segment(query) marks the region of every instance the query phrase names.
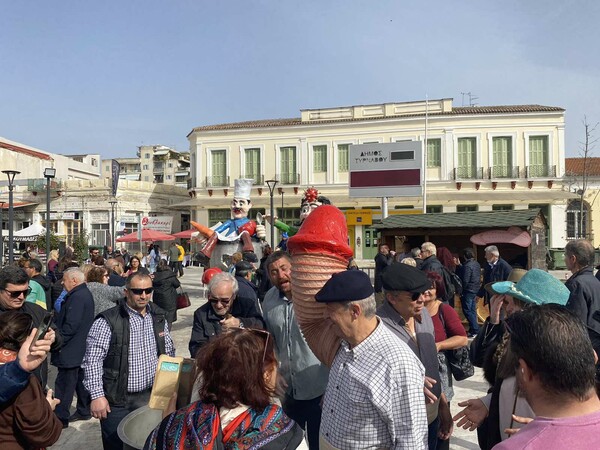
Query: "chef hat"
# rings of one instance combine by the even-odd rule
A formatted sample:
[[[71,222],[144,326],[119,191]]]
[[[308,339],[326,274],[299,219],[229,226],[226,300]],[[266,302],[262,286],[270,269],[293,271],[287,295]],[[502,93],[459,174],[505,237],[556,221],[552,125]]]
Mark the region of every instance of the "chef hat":
[[[234,198],[240,198],[250,200],[251,191],[254,180],[252,179],[234,179]]]

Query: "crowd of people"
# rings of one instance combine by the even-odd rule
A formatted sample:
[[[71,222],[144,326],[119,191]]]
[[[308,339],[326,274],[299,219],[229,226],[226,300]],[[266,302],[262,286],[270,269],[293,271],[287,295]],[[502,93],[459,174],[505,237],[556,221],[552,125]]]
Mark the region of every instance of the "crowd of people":
[[[543,270],[514,268],[501,258],[497,246],[486,246],[483,271],[471,247],[455,254],[430,242],[398,254],[382,243],[375,261],[374,286],[366,272],[352,268],[332,275],[314,296],[339,339],[332,361],[319,360],[315,347],[305,340],[306,325],[294,307],[293,278],[296,261],[286,251],[278,250],[253,263],[243,257],[231,265],[231,270],[205,269],[202,281],[206,286],[206,302],[194,312],[188,348],[195,361],[199,384],[190,404],[177,410],[172,401],[161,422],[146,440],[146,449],[196,448],[334,449],[448,449],[455,426],[476,431],[480,448],[595,448],[600,445],[600,402],[598,395],[597,353],[600,349],[600,282],[593,274],[594,249],[588,241],[576,240],[566,245],[566,263],[572,275],[565,284]],[[182,270],[178,245],[171,245],[165,258],[146,268],[141,261],[157,249],[152,246],[147,255],[90,254],[89,263],[80,265],[69,255],[51,255],[46,268],[34,256],[0,269],[0,448],[38,448],[53,445],[70,422],[99,418],[104,449],[123,448],[116,429],[125,416],[148,403],[160,355],[176,355],[171,329],[178,316],[175,298]],[[487,395],[453,405],[454,353],[466,348],[471,362],[481,368],[490,387]],[[58,371],[53,392],[48,389],[48,356]],[[480,326],[477,315],[477,303],[485,302],[490,315]],[[454,305],[454,297],[459,298],[467,326],[463,325]],[[266,277],[271,287],[260,289]]]

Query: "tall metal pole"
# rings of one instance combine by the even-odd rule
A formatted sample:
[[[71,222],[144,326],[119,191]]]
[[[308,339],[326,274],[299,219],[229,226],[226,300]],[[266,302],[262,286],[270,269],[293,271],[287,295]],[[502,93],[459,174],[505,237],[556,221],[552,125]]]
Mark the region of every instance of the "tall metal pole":
[[[271,240],[271,248],[273,249],[275,248],[274,243],[274,191],[275,187],[278,182],[277,180],[267,180],[266,182],[268,186],[270,193],[270,214],[271,218],[270,222]]]
[[[50,237],[50,204],[51,200],[50,193],[50,177],[47,177],[47,183],[46,188],[47,192],[46,201],[46,224],[45,222],[46,230],[46,267],[51,259],[49,255],[51,250],[52,250],[51,246]]]
[[[12,265],[14,253],[14,248],[13,242],[14,238],[13,234],[14,222],[13,199],[13,191],[14,185],[13,187],[12,182],[9,186],[9,216],[8,220],[9,230],[9,256],[8,263]]]
[[[115,205],[117,201],[118,200],[114,199],[109,202],[111,205],[111,223],[110,227],[111,239],[111,244],[112,250],[114,253],[115,249]]]
[[[3,173],[7,175],[8,180],[9,194],[9,220],[8,224],[9,230],[9,259],[8,263],[11,264],[13,261],[13,241],[14,239],[13,234],[14,222],[13,199],[14,179],[16,175],[21,173],[19,171],[11,170],[4,170]]]

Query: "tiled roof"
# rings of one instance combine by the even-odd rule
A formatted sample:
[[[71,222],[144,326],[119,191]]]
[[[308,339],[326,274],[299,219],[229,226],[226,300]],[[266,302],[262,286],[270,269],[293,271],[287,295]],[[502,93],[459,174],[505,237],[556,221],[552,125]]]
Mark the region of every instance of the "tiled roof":
[[[581,158],[565,158],[565,175],[584,175],[584,158],[580,157]],[[596,157],[588,157],[586,162],[587,166],[587,171],[588,175],[593,176],[600,176],[600,158]]]
[[[398,118],[425,117],[425,113],[417,113],[413,114],[371,117],[369,118],[318,120],[301,122],[301,118],[268,119],[200,126],[193,129],[192,132],[226,130],[256,128],[278,127],[303,125],[305,126],[347,122],[387,120]],[[502,106],[484,106],[462,107],[453,107],[451,111],[443,112],[429,113],[429,117],[483,114],[506,114],[523,113],[546,112],[562,112],[565,110],[560,107],[537,105],[506,105]]]
[[[393,215],[383,219],[381,224],[376,224],[372,226],[379,229],[392,229],[396,228],[413,229],[421,229],[480,228],[490,229],[491,228],[508,228],[511,226],[520,226],[525,227],[530,226],[539,212],[539,209],[530,209],[526,210],[500,211],[465,212],[451,213],[438,213],[414,215]]]
[[[3,148],[19,153],[45,160],[52,160],[52,157],[50,155],[25,148],[12,144],[0,140],[0,148]]]

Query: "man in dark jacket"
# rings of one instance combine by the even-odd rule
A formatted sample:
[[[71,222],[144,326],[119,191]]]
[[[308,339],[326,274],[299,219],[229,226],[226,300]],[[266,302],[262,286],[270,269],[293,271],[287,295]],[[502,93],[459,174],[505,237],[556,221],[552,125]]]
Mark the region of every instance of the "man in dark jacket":
[[[443,271],[443,267],[442,263],[438,260],[436,255],[437,249],[435,245],[431,242],[424,242],[421,246],[421,255],[423,259],[422,264],[420,268],[423,272],[431,271],[436,273],[443,277],[444,277]]]
[[[14,265],[8,265],[0,270],[0,314],[7,311],[13,310],[29,314],[33,320],[33,326],[37,328],[41,325],[44,319],[48,314],[46,310],[36,304],[25,301],[29,288],[29,278],[26,272],[21,268]],[[48,367],[47,359],[34,371],[42,386],[46,386],[47,381]],[[52,323],[52,327],[55,331],[55,340],[51,348],[52,352],[60,349],[63,341],[61,334],[56,330],[56,326]]]
[[[265,325],[261,314],[252,300],[245,298],[236,298],[239,288],[236,278],[227,272],[222,272],[213,276],[208,285],[208,302],[195,311],[192,331],[189,346],[190,354],[194,358],[198,350],[211,339],[218,335],[224,330],[231,328],[247,328],[264,329]]]
[[[490,295],[484,288],[486,284],[493,282],[506,281],[512,269],[512,267],[505,260],[501,258],[497,246],[491,245],[484,249],[485,253],[485,258],[487,262],[484,266],[484,276],[483,283],[477,295],[485,298],[485,303],[488,304]]]
[[[456,273],[460,277],[462,284],[461,304],[463,313],[469,324],[469,329],[468,336],[472,337],[476,336],[479,330],[478,320],[477,322],[476,300],[477,294],[481,287],[481,268],[478,262],[475,260],[472,248],[465,248],[462,253],[460,260],[461,264],[457,266]]]
[[[566,307],[579,317],[586,326],[595,351],[600,356],[600,281],[593,276],[594,248],[590,242],[583,239],[568,242],[565,248],[565,260],[567,267],[572,273],[572,275],[565,284],[571,293]],[[597,381],[600,381],[600,371],[597,371]]]
[[[384,299],[382,280],[383,273],[388,266],[391,265],[394,260],[394,253],[390,251],[389,246],[385,244],[380,244],[378,253],[374,259],[375,263],[375,267],[374,286],[376,302],[378,306],[382,304]]]
[[[261,311],[260,305],[258,299],[258,288],[251,280],[254,270],[252,263],[245,261],[240,261],[235,266],[235,277],[238,282],[238,289],[237,299],[246,298],[255,303],[257,310]]]
[[[52,364],[59,368],[55,386],[55,396],[61,401],[54,411],[63,424],[63,428],[67,428],[70,421],[87,420],[91,419],[90,408],[91,400],[89,394],[83,385],[84,373],[81,367],[86,347],[86,339],[94,318],[94,301],[91,293],[85,283],[85,274],[78,268],[70,268],[63,273],[62,283],[67,293],[56,319],[57,326],[62,335],[64,340],[62,348],[58,351],[52,353]],[[77,393],[77,410],[71,417],[70,408],[74,393]]]

